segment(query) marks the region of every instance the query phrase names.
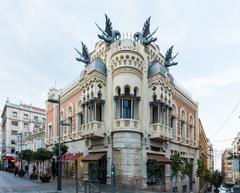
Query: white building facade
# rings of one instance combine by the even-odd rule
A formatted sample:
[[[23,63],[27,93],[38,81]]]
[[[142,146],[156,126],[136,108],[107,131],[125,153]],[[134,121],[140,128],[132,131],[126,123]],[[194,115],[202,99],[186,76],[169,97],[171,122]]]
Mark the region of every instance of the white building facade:
[[[30,149],[35,151],[39,148],[44,148],[45,146],[44,140],[45,134],[45,110],[41,108],[23,104],[17,104],[11,103],[7,100],[5,104],[1,115],[2,119],[1,126],[1,159],[6,163],[16,157],[16,153],[21,151],[21,135],[22,137],[22,150],[26,149]]]
[[[186,92],[175,81],[168,68],[164,66],[165,59],[157,45],[153,43],[146,46],[139,42],[131,39],[114,40],[111,44],[101,41],[97,42],[94,50],[89,57],[91,61],[80,74],[78,78],[63,90],[49,89],[48,98],[57,98],[60,94],[60,114],[61,120],[69,119],[72,123],[72,127],[62,127],[60,135],[62,142],[69,146],[69,153],[80,153],[79,163],[80,169],[80,176],[106,183],[111,183],[112,178],[111,174],[113,165],[115,166],[115,184],[132,188],[157,189],[163,191],[172,191],[185,192],[189,190],[193,192],[198,192],[199,181],[196,175],[197,163],[199,156],[198,106]],[[45,139],[47,146],[52,147],[58,140],[58,105],[48,103],[47,106]],[[192,184],[187,176],[179,176],[177,184],[172,176],[170,156],[178,152],[184,160],[193,162]],[[151,163],[156,163],[157,169],[151,167]]]

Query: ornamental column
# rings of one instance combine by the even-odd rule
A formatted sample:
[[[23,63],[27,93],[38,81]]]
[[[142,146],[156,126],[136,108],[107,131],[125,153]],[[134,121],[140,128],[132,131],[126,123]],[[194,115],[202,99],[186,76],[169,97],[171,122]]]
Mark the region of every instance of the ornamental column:
[[[93,104],[92,106],[92,101],[90,101],[90,123],[92,120],[92,110]]]
[[[152,107],[152,102],[150,102],[149,106],[150,104],[150,122],[152,125],[153,121],[153,119],[152,112],[153,114],[152,110],[153,112]]]
[[[88,106],[89,102],[86,102],[86,123],[88,123]]]
[[[141,97],[136,97],[137,101],[137,112],[138,110],[137,114],[137,116],[138,114],[137,119],[140,120],[141,113],[140,115],[141,111],[141,105],[140,100],[141,102]]]
[[[166,124],[164,125],[168,126],[169,125],[168,120],[168,105],[165,106],[166,112],[165,111],[166,116],[165,119],[166,117]]]
[[[121,99],[121,105],[122,109],[121,114],[121,118],[123,118],[123,96]]]
[[[94,121],[96,121],[96,109],[97,111],[96,106],[96,98],[94,101]]]
[[[133,104],[133,95],[131,98],[131,114],[130,118],[133,119],[134,118],[134,114],[132,113],[134,113],[133,108],[134,110],[133,106],[134,102]]]
[[[118,118],[117,113],[118,115],[118,107],[117,103],[118,99],[118,96],[114,96],[114,116],[116,120]]]

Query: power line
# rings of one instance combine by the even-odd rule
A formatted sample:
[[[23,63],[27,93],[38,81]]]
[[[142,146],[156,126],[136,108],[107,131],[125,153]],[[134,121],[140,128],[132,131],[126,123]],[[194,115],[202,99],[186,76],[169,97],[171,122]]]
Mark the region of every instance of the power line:
[[[234,107],[230,114],[229,115],[219,128],[214,134],[211,138],[215,137],[223,128],[227,122],[228,122],[232,115],[240,104],[240,100]]]
[[[233,138],[229,139],[225,139],[214,141],[210,141],[214,143],[218,142],[222,142],[234,140],[236,138]]]

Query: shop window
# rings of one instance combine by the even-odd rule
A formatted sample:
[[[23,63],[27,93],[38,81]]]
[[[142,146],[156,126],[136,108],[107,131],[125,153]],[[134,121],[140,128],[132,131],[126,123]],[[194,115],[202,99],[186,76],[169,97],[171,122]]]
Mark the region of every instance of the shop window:
[[[165,165],[161,164],[162,163],[155,161],[157,160],[148,159],[147,162],[147,184],[149,185],[160,184],[164,184],[165,182]]]

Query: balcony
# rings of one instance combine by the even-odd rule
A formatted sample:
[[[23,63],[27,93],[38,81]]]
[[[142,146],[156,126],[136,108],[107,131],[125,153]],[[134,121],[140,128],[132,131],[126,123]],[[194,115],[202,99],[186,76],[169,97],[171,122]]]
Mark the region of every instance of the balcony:
[[[104,136],[105,131],[104,127],[104,123],[102,122],[97,121],[93,121],[82,125],[81,128],[81,137],[84,138],[103,138]]]
[[[173,137],[172,128],[168,127],[167,126],[162,124],[163,123],[155,123],[150,125],[150,139],[167,140],[171,140]]]
[[[118,119],[113,122],[113,132],[118,131],[129,131],[142,132],[141,129],[141,125],[139,120],[131,119]]]

